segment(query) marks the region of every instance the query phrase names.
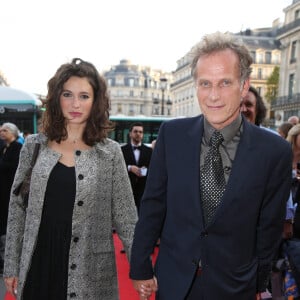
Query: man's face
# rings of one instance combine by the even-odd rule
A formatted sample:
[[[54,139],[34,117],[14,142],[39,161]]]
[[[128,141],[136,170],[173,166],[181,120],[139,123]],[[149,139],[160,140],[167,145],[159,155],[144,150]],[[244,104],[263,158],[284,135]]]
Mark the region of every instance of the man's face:
[[[133,126],[133,127],[130,133],[129,134],[131,141],[131,143],[136,145],[142,142],[143,138],[143,127],[141,126]]]
[[[232,123],[236,119],[240,112],[240,104],[241,100],[247,93],[249,86],[249,80],[246,80],[242,87],[241,85],[240,78],[238,56],[231,50],[228,49],[216,52],[199,58],[197,65],[196,85],[198,101],[202,112],[208,121],[214,128],[219,130]]]
[[[256,98],[254,94],[250,91],[248,91],[248,92],[241,102],[241,111],[248,121],[254,124],[255,124],[256,114]]]

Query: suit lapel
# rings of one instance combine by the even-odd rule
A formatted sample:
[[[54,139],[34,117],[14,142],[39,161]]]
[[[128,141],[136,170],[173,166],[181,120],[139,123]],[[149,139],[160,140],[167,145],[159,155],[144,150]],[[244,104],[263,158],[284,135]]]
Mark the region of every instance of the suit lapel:
[[[201,203],[200,188],[200,154],[202,137],[204,128],[203,127],[203,116],[201,116],[196,119],[196,121],[190,129],[187,135],[187,139],[183,145],[186,150],[184,150],[185,157],[188,164],[187,169],[189,173],[186,180],[190,180],[191,189],[196,191],[193,200],[193,207],[195,208],[194,212],[195,216],[201,225],[202,228],[203,224],[203,215]]]

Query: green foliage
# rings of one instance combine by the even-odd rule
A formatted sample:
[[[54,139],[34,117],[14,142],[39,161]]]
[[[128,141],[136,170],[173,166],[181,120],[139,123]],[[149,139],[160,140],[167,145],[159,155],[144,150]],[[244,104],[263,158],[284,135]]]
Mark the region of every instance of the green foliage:
[[[265,99],[270,103],[277,98],[278,93],[279,79],[279,66],[275,66],[272,73],[268,79],[267,82],[267,91],[265,95]]]

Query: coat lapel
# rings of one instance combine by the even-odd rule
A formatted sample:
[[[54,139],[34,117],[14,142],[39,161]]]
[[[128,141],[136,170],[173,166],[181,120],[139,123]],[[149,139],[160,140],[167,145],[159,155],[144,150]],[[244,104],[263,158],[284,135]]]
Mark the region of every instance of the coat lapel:
[[[203,116],[199,116],[196,120],[193,125],[188,132],[187,137],[186,143],[184,146],[186,150],[184,151],[186,159],[186,162],[190,165],[186,166],[189,173],[186,180],[190,180],[191,185],[191,189],[197,191],[193,199],[193,204],[195,216],[199,221],[202,228],[203,224],[203,215],[201,203],[200,188],[200,154],[202,137],[204,128],[203,121]]]

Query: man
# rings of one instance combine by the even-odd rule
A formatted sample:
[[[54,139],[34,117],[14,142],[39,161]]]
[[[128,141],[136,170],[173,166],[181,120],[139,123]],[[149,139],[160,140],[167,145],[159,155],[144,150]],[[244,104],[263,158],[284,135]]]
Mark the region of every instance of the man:
[[[130,276],[141,299],[147,299],[152,291],[157,289],[157,300],[242,300],[259,299],[260,295],[266,288],[271,267],[271,261],[281,235],[285,210],[285,202],[289,195],[292,156],[290,146],[279,137],[245,121],[240,112],[241,99],[248,93],[252,59],[246,47],[229,34],[215,33],[204,37],[198,46],[191,66],[197,92],[198,101],[203,115],[192,118],[172,120],[162,124],[160,130],[152,158],[145,192],[141,203],[139,219],[136,226],[130,265]],[[156,241],[160,236],[160,248],[154,272],[149,258]],[[214,167],[214,157],[219,164],[213,168],[209,168],[210,164]],[[220,170],[220,155],[222,165]]]
[[[293,125],[295,125],[299,124],[299,117],[297,116],[292,116],[288,118],[288,122],[292,124]]]
[[[267,110],[262,98],[259,94],[257,90],[252,86],[250,86],[248,92],[241,102],[241,111],[242,113],[248,121],[269,131],[273,133],[278,134],[278,132],[269,128],[263,126],[262,124],[266,116],[266,114]]]
[[[135,203],[138,211],[139,211],[140,201],[143,194],[146,182],[148,169],[152,153],[152,149],[142,143],[143,137],[143,124],[138,122],[131,125],[129,131],[129,135],[130,141],[125,145],[121,147],[127,168],[134,196]]]
[[[266,111],[267,111],[264,103],[261,97],[257,91],[253,86],[250,86],[249,89],[248,93],[243,98],[241,102],[241,111],[248,121],[258,126],[260,126],[265,118],[266,116]]]

